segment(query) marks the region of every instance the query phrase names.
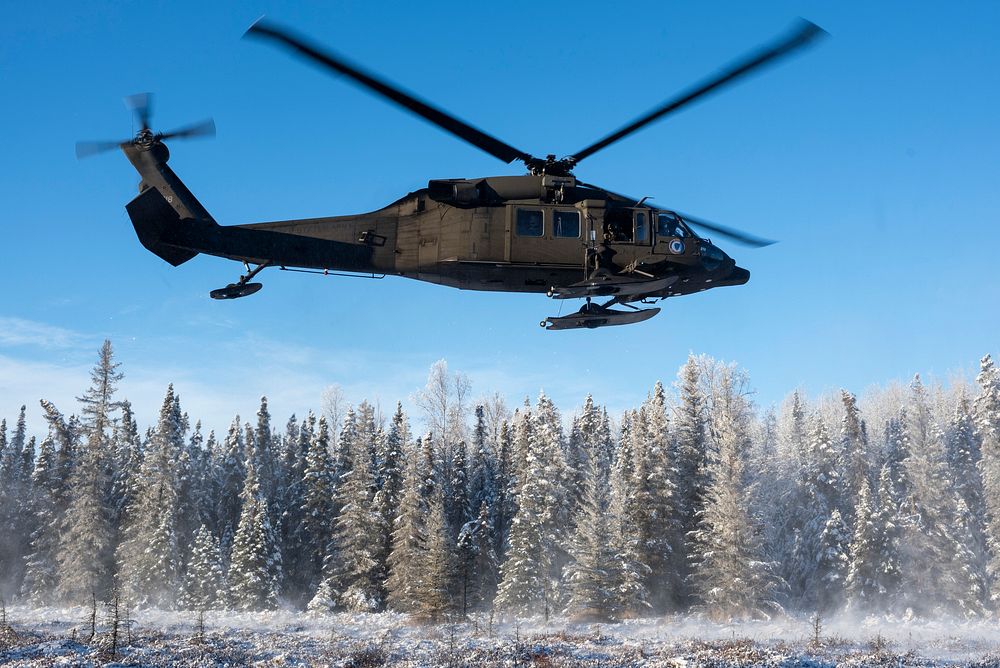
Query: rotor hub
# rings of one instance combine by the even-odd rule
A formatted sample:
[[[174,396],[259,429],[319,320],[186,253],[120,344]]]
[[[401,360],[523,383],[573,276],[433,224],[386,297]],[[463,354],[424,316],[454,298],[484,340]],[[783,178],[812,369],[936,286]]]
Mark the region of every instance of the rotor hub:
[[[157,137],[150,128],[144,128],[137,133],[133,141],[133,144],[140,149],[147,150],[151,149],[157,142]]]

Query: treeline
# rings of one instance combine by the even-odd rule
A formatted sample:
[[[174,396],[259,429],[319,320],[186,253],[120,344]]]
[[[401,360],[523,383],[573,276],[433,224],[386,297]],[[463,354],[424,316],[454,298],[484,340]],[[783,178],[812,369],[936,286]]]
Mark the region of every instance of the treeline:
[[[511,412],[497,395],[472,405],[467,380],[438,362],[417,402],[428,431],[417,438],[400,403],[389,417],[367,402],[291,419],[278,430],[263,398],[253,425],[237,416],[222,436],[193,424],[169,386],[156,425],[141,432],[128,402],[115,398],[121,372],[106,341],[75,415],[67,417],[51,402],[41,401],[49,432],[40,444],[28,438],[23,408],[12,430],[0,422],[0,583],[4,598],[39,604],[84,602],[118,595],[136,607],[263,610],[287,605],[319,612],[399,610],[429,621],[491,609],[500,615],[559,614],[603,620],[695,610],[720,619],[768,616],[789,609],[806,611],[981,616],[994,610],[1000,590],[1000,372],[987,355],[973,387],[927,388],[920,382],[874,393],[862,405],[847,391],[811,405],[795,392],[779,408],[757,414],[744,372],[706,357],[689,357],[670,393],[658,382],[642,405],[613,419],[589,397],[567,422],[545,394]]]

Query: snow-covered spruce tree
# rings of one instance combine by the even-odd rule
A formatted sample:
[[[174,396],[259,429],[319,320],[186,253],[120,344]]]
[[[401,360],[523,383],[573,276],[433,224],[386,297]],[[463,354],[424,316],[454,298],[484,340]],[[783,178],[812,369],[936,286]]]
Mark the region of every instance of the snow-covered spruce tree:
[[[403,612],[416,613],[422,594],[422,584],[426,574],[422,572],[423,557],[427,544],[426,526],[429,508],[424,492],[424,484],[431,472],[425,467],[426,461],[422,451],[423,441],[418,439],[416,445],[407,452],[402,494],[393,527],[392,538],[392,548],[388,559],[389,575],[386,585],[389,608]]]
[[[457,592],[455,598],[455,607],[465,616],[471,611],[488,607],[496,593],[498,570],[490,521],[492,515],[489,506],[483,501],[476,519],[466,522],[459,534],[455,549]]]
[[[204,498],[201,478],[205,468],[203,458],[203,440],[199,421],[187,443],[182,444],[176,464],[177,491],[178,501],[176,523],[179,563],[186,564],[190,559],[190,551],[193,546],[195,536],[200,526],[207,521],[210,508],[208,499]]]
[[[343,431],[351,440],[343,445],[342,474],[335,494],[340,511],[335,524],[336,554],[328,553],[328,563],[325,569],[326,577],[334,579],[339,605],[353,611],[377,611],[383,606],[381,573],[385,572],[378,560],[378,544],[380,532],[380,517],[374,505],[376,486],[372,460],[374,431],[371,427],[373,411],[368,403],[361,403],[355,418],[355,427]]]
[[[980,361],[980,370],[976,380],[979,387],[979,392],[974,405],[977,431],[981,442],[982,457],[979,463],[985,494],[986,520],[986,532],[992,554],[988,569],[991,580],[990,598],[994,606],[1000,605],[1000,371],[993,362],[991,356],[987,355]]]
[[[665,391],[662,383],[657,382],[651,393],[638,412],[638,418],[633,427],[635,449],[633,454],[636,465],[633,493],[639,502],[635,508],[640,512],[635,518],[642,562],[651,569],[645,586],[654,610],[666,611],[677,598],[677,593],[671,585],[679,580],[679,574],[670,572],[673,564],[672,545],[681,542],[678,538],[680,527],[676,520],[676,485],[674,480]]]
[[[247,459],[245,483],[241,494],[242,510],[233,541],[232,552],[229,563],[228,578],[232,605],[239,610],[266,610],[277,607],[281,560],[276,533],[270,521],[268,506],[258,479],[254,458]]]
[[[512,434],[509,423],[505,421],[500,426],[497,445],[496,481],[496,499],[493,509],[493,517],[494,547],[499,564],[505,561],[510,531],[516,511],[517,479],[514,467]]]
[[[469,499],[468,450],[467,443],[463,440],[454,445],[452,449],[453,454],[449,473],[450,477],[446,486],[448,494],[445,500],[446,512],[453,538],[457,539],[458,534],[465,523],[473,519],[473,512],[479,510],[471,508]]]
[[[601,450],[594,447],[581,449],[586,459],[581,465],[584,469],[583,487],[576,517],[576,525],[571,536],[569,550],[572,561],[564,568],[568,592],[567,613],[576,618],[600,621],[607,621],[618,615],[619,592],[615,589],[619,579],[617,572],[618,560],[615,550],[615,542],[609,540],[612,530],[612,522],[609,516],[609,485],[605,472],[609,466]]]
[[[142,459],[141,440],[131,404],[126,400],[121,402],[121,416],[112,434],[113,466],[110,485],[111,522],[115,535],[114,544],[116,549],[121,540],[121,532],[123,527],[128,524],[127,510],[132,504],[138,492],[138,480]],[[206,472],[212,470],[206,466]]]
[[[615,448],[608,423],[605,411],[594,403],[592,396],[588,394],[578,416],[574,418],[570,434],[566,444],[566,463],[572,477],[569,492],[572,504],[570,510],[574,513],[583,496],[584,481],[588,474],[590,453],[598,452],[597,456],[607,463],[608,468],[600,472],[606,485],[610,476],[610,466],[613,461]]]
[[[6,421],[0,421],[0,530],[5,537],[0,543],[0,596],[8,598],[19,591],[24,573],[25,560],[30,550],[30,538],[32,530],[32,468],[34,464],[34,439],[26,439],[26,406],[21,406],[15,428],[9,443],[6,442]]]
[[[919,377],[912,382],[906,430],[911,454],[903,461],[910,492],[900,507],[903,518],[903,537],[902,566],[904,603],[918,615],[931,615],[946,612],[968,614],[970,610],[981,608],[981,603],[970,599],[969,587],[956,581],[955,557],[964,551],[962,541],[967,537],[956,534],[954,498],[949,479],[941,432],[933,417],[929,399]]]
[[[672,570],[678,574],[675,584],[677,603],[684,606],[691,601],[691,592],[688,585],[691,581],[692,549],[693,532],[699,528],[698,513],[703,509],[707,483],[707,400],[700,386],[700,361],[692,354],[680,369],[676,383],[679,401],[674,417],[674,452],[673,459],[676,470],[676,514],[679,524],[678,539],[673,551],[674,559]]]
[[[306,487],[305,483],[309,446],[317,427],[315,415],[310,411],[300,425],[296,421],[294,415],[288,422],[283,441],[283,472],[285,481],[281,496],[282,509],[279,536],[283,561],[282,597],[296,605],[304,606],[314,591],[316,582],[305,582],[307,557],[311,545],[304,532]]]
[[[951,565],[947,582],[948,590],[946,596],[954,613],[968,618],[981,617],[987,614],[985,603],[987,591],[987,584],[981,563],[975,552],[975,541],[970,524],[971,514],[962,497],[956,494],[954,498],[952,530],[955,548],[951,558]]]
[[[879,473],[877,508],[872,519],[877,531],[877,547],[875,555],[877,589],[881,598],[879,603],[882,610],[893,610],[900,601],[902,583],[901,560],[901,549],[902,523],[899,512],[899,501],[895,496],[895,484],[891,468],[887,463]]]
[[[324,557],[333,534],[334,517],[334,472],[329,443],[329,431],[325,416],[321,416],[310,443],[306,459],[306,467],[303,477],[303,504],[301,509],[300,546],[302,552],[298,561],[301,571],[297,575],[305,591],[313,591],[317,588],[321,578]]]
[[[796,497],[801,505],[798,510],[802,518],[797,527],[792,555],[792,563],[789,568],[791,595],[806,609],[815,609],[819,602],[817,598],[820,589],[815,586],[818,577],[817,570],[822,549],[821,536],[834,509],[839,508],[841,498],[840,483],[838,475],[838,454],[820,416],[816,415],[811,418],[811,426],[798,483],[799,489]]]
[[[216,510],[213,524],[215,533],[219,537],[224,559],[228,560],[228,556],[231,552],[232,543],[241,512],[240,493],[244,487],[246,472],[245,464],[248,454],[244,440],[240,416],[236,414],[229,428],[226,437],[213,457],[215,505]]]
[[[112,566],[114,533],[111,523],[111,510],[107,501],[110,483],[104,464],[106,437],[95,430],[89,436],[68,484],[70,497],[69,506],[63,518],[57,555],[57,576],[56,599],[77,605],[94,593],[103,598],[110,589],[113,570]]]
[[[644,465],[645,459],[636,457],[634,424],[638,421],[638,411],[629,411],[623,416],[617,452],[611,470],[609,515],[612,521],[610,542],[615,558],[615,565],[610,582],[614,595],[614,608],[621,617],[636,617],[648,614],[651,608],[646,585],[652,570],[644,561],[645,553],[641,521],[644,514],[642,506],[647,499],[635,493],[637,480],[645,478]]]
[[[768,542],[771,554],[779,565],[779,574],[789,585],[785,599],[797,602],[801,591],[796,591],[795,583],[798,578],[795,555],[799,535],[806,523],[811,519],[807,514],[810,503],[808,487],[801,483],[806,479],[806,462],[812,458],[808,457],[809,427],[807,416],[808,408],[797,389],[783,403],[778,418],[778,450],[777,473],[779,484],[769,490],[761,490],[757,496],[768,496],[767,503],[764,498],[759,499],[764,506],[765,534],[770,534]]]
[[[841,389],[841,401],[844,412],[841,423],[839,461],[839,475],[841,490],[839,508],[847,526],[853,526],[854,520],[853,504],[865,482],[870,479],[868,464],[868,441],[866,427],[857,404],[855,395]]]
[[[984,582],[988,581],[985,567],[988,561],[988,551],[986,533],[986,503],[984,486],[980,470],[981,454],[981,443],[977,432],[972,402],[966,392],[962,387],[949,426],[946,444],[947,458],[955,491],[965,504],[969,514],[965,517],[970,535],[970,546],[980,567],[980,579]]]
[[[277,527],[280,520],[280,507],[276,502],[278,495],[278,486],[282,477],[281,470],[281,461],[278,455],[271,426],[271,419],[266,396],[262,396],[260,400],[260,406],[256,415],[257,421],[253,439],[261,488],[261,492],[268,503],[272,526]]]
[[[883,530],[877,523],[878,513],[869,482],[861,487],[855,510],[855,526],[849,549],[848,566],[845,585],[847,606],[850,610],[864,613],[876,611],[884,604],[885,593],[880,585],[881,545]]]
[[[407,460],[406,454],[411,448],[411,439],[409,423],[401,405],[398,401],[388,432],[379,439],[375,476],[377,488],[373,501],[373,505],[378,515],[378,535],[372,537],[373,541],[377,540],[375,559],[380,566],[377,577],[381,583],[380,597],[384,603],[387,597],[386,584],[389,577],[389,560],[392,549],[393,535],[403,493],[403,478]]]
[[[502,610],[517,615],[541,612],[548,614],[558,610],[561,604],[558,584],[561,571],[566,562],[564,529],[568,526],[566,485],[569,477],[563,458],[559,415],[551,402],[542,392],[535,409],[520,427],[524,450],[524,467],[519,474],[518,508],[511,527],[509,548],[501,568],[501,580],[495,605]]]
[[[816,610],[822,612],[832,612],[838,610],[844,604],[846,591],[845,584],[849,568],[849,554],[851,537],[839,510],[835,508],[827,521],[819,538],[818,564],[815,573],[815,585],[817,592],[815,599]],[[867,490],[867,479],[863,488]]]
[[[176,464],[183,445],[183,419],[173,386],[170,385],[161,408],[156,429],[146,447],[137,482],[137,494],[127,513],[129,521],[123,532],[123,540],[117,551],[120,585],[127,596],[139,606],[169,607],[173,605],[178,587],[181,565],[176,530],[176,522],[178,502]]]
[[[492,540],[497,518],[498,484],[498,460],[495,445],[492,441],[485,418],[485,407],[481,404],[475,407],[475,424],[472,435],[471,454],[469,470],[469,480],[470,490],[468,496],[471,509],[481,509],[484,504],[490,509],[489,523]],[[496,554],[495,542],[491,553]]]
[[[182,609],[201,611],[225,608],[228,602],[228,591],[219,541],[206,526],[202,525],[196,533],[190,557],[183,580],[183,588],[179,603]]]
[[[719,384],[713,399],[711,422],[712,437],[717,453],[709,465],[709,485],[704,496],[704,507],[696,514],[700,525],[691,535],[694,542],[691,556],[694,565],[692,583],[699,600],[699,609],[713,619],[766,618],[781,608],[773,599],[780,581],[773,571],[775,565],[763,560],[759,526],[748,505],[749,494],[745,480],[743,453],[747,447],[746,436],[749,407],[734,385],[734,368],[725,366],[720,370]]]
[[[51,437],[46,437],[42,442],[32,475],[32,493],[30,499],[32,529],[30,539],[30,547],[26,558],[25,573],[21,586],[21,595],[30,603],[40,605],[50,600],[56,584],[56,565],[55,558],[58,541],[58,499],[63,482],[58,476],[55,447]]]
[[[417,617],[430,622],[440,622],[447,611],[454,608],[452,593],[453,559],[454,547],[444,505],[444,496],[440,486],[436,486],[429,501],[430,507],[426,525],[426,546],[421,564],[423,579],[415,613]]]

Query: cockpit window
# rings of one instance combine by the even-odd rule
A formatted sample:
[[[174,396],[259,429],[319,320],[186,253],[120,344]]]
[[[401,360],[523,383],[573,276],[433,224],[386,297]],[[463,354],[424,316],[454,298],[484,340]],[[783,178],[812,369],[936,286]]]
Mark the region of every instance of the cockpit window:
[[[657,233],[659,237],[685,237],[689,236],[687,231],[677,216],[671,213],[658,213]]]
[[[544,227],[543,220],[543,213],[541,210],[527,209],[522,209],[518,208],[516,214],[516,232],[518,236],[525,237],[539,237],[543,236]]]

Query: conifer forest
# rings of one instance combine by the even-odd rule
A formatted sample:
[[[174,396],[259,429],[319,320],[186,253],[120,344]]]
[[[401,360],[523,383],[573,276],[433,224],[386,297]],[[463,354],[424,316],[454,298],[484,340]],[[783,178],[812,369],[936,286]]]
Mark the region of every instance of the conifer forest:
[[[941,385],[920,378],[855,395],[848,389],[816,398],[792,390],[778,407],[756,406],[749,376],[737,366],[693,354],[673,377],[650,387],[644,403],[614,415],[583,390],[579,405],[558,407],[544,394],[510,404],[498,394],[477,395],[464,375],[439,362],[431,368],[426,387],[404,404],[382,406],[338,400],[294,416],[272,416],[265,397],[225,427],[203,425],[173,386],[167,386],[156,424],[142,425],[117,387],[124,375],[107,340],[75,405],[62,407],[41,399],[45,424],[29,431],[24,410],[0,422],[0,591],[6,611],[78,606],[116,607],[194,615],[268,611],[305,618],[394,614],[416,628],[476,622],[614,624],[681,616],[719,625],[742,620],[829,619],[848,612],[858,618],[994,620],[1000,599],[1000,368],[986,355],[974,379]]]

